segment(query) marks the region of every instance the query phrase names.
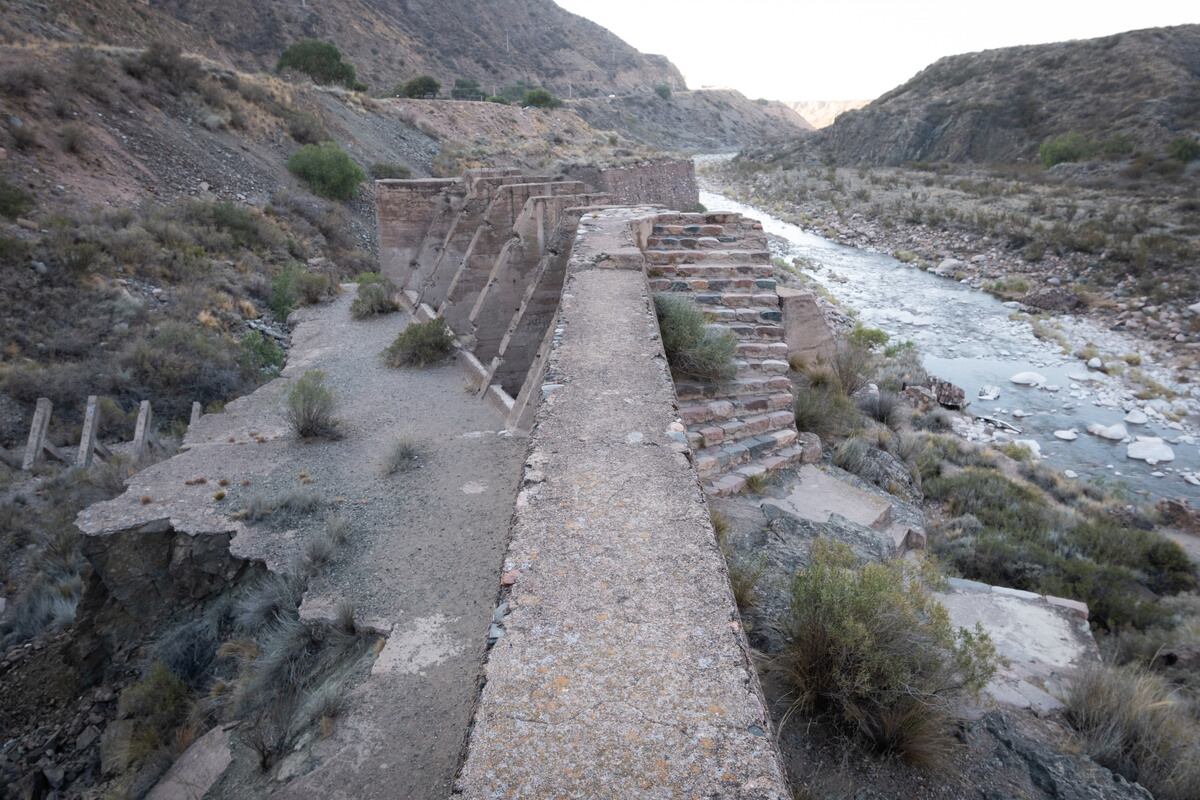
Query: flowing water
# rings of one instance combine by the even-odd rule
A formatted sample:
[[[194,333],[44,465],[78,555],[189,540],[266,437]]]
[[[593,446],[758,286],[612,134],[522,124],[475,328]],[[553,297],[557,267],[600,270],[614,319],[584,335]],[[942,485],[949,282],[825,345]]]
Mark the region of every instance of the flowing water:
[[[1036,339],[1028,322],[1012,318],[1013,308],[987,293],[903,263],[889,256],[840,245],[776,218],[764,211],[703,190],[699,200],[710,211],[735,211],[761,221],[766,231],[780,238],[772,242],[773,253],[788,260],[798,256],[816,267],[810,275],[844,306],[855,309],[862,324],[887,331],[893,341],[911,340],[920,349],[928,372],[964,388],[972,414],[997,418],[1021,430],[1007,435],[1013,439],[1037,441],[1045,464],[1060,471],[1077,473],[1079,479],[1125,484],[1137,494],[1155,497],[1186,497],[1200,501],[1200,488],[1184,478],[1200,470],[1200,453],[1191,429],[1156,412],[1171,410],[1168,401],[1139,402],[1115,377],[1087,369],[1085,362],[1063,353],[1055,343]],[[1143,425],[1125,423],[1130,436],[1156,436],[1169,443],[1176,459],[1154,465],[1126,458],[1127,442],[1111,441],[1086,433],[1089,423],[1118,424],[1132,408],[1147,411],[1152,419]],[[1035,372],[1046,379],[1041,389],[1017,385],[1010,378],[1022,372]],[[995,400],[977,399],[981,387],[998,386],[1001,395]],[[1060,441],[1053,432],[1075,429],[1075,441]],[[1107,334],[1096,328],[1095,335],[1101,338]]]

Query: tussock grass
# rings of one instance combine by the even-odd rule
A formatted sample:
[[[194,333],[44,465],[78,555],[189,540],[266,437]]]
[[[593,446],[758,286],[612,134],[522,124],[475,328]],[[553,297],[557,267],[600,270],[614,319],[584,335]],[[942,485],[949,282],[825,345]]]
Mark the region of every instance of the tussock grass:
[[[325,384],[323,371],[310,370],[298,379],[290,391],[287,400],[287,420],[297,436],[303,439],[318,438],[331,438],[337,435],[337,421],[334,416],[336,402],[333,392]]]
[[[1083,736],[1086,750],[1092,758],[1130,780],[1139,782],[1161,800],[1194,800],[1200,781],[1200,725],[1168,683],[1160,677],[1141,668],[1097,665],[1084,670],[1078,675],[1064,698],[1068,720]]]
[[[419,447],[407,439],[400,439],[393,444],[388,454],[384,467],[385,474],[390,475],[413,470],[419,467],[419,461],[422,453]]]
[[[995,673],[995,648],[983,630],[952,629],[947,612],[925,589],[920,572],[901,561],[856,566],[852,552],[843,544],[817,541],[810,566],[794,576],[790,610],[782,623],[785,645],[770,663],[771,675],[786,686],[792,706],[788,713],[826,714],[840,726],[882,753],[893,753],[912,763],[931,766],[940,763],[950,748],[956,711],[964,697],[977,693]]]
[[[393,298],[397,290],[395,286],[388,280],[375,275],[373,279],[360,280],[356,292],[356,296],[350,307],[351,316],[355,319],[363,319],[396,311],[398,307]]]
[[[824,440],[846,435],[861,427],[862,417],[854,403],[833,383],[811,382],[807,385],[797,385],[795,390],[794,413],[797,427],[800,431],[814,433]],[[825,374],[818,371],[817,376]]]
[[[858,399],[858,405],[861,411],[868,417],[893,429],[898,429],[903,422],[903,411],[898,396],[890,391],[882,390],[880,392],[866,395]]]
[[[451,354],[454,348],[454,339],[444,319],[439,317],[424,323],[412,323],[386,348],[383,355],[385,363],[390,367],[420,367],[439,362]]]
[[[324,506],[324,500],[313,491],[306,489],[293,489],[273,495],[255,494],[248,501],[242,513],[244,518],[252,522],[264,521],[279,515],[289,514],[298,516],[312,513]]]
[[[660,293],[654,299],[664,349],[673,374],[680,377],[713,382],[730,381],[737,374],[734,359],[737,343],[736,337],[731,332],[708,329],[706,315],[693,301],[685,297]]]

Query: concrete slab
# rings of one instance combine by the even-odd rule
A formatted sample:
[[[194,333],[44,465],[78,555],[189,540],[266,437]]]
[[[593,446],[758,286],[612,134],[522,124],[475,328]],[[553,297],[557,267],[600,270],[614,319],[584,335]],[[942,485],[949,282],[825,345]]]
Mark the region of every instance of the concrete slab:
[[[772,498],[770,502],[795,515],[814,522],[827,523],[832,515],[836,514],[865,527],[876,527],[887,518],[891,506],[886,500],[849,484],[825,472],[815,465],[805,464],[796,471],[799,479],[784,498]]]

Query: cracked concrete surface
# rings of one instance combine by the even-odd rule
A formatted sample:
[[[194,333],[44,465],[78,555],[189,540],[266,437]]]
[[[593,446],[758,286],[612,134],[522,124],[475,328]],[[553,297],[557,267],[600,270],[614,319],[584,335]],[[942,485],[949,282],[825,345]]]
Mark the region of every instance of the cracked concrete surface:
[[[526,441],[498,431],[503,422],[487,404],[465,391],[463,377],[451,363],[416,371],[384,368],[378,355],[410,321],[402,312],[360,322],[349,319],[353,286],[333,302],[296,311],[290,359],[282,376],[227,406],[223,413],[204,416],[188,433],[185,452],[135,475],[125,495],[85,510],[78,522],[87,535],[99,536],[150,520],[169,519],[176,530],[196,536],[236,530],[230,550],[242,558],[263,560],[272,570],[289,570],[309,539],[324,534],[326,513],[336,513],[350,522],[349,539],[310,583],[300,612],[307,616],[330,616],[340,600],[352,602],[359,620],[390,634],[368,677],[350,691],[349,707],[332,734],[287,764],[286,782],[265,778],[234,749],[234,762],[207,797],[444,798],[449,794],[468,728],[499,583],[499,574]],[[321,369],[338,398],[342,438],[328,442],[299,442],[291,434],[281,413],[291,383],[308,369]],[[315,513],[251,525],[231,518],[255,494],[271,496],[299,489],[315,493],[322,506]],[[382,467],[391,447],[400,436],[411,440],[422,452],[417,470],[388,476]]]
[[[674,390],[666,366],[644,276],[632,252],[629,209],[587,214],[572,259],[558,322],[560,334],[547,366],[547,397],[539,410],[505,569],[514,577],[504,635],[492,649],[466,761],[456,789],[468,798],[563,797],[671,798],[678,797],[781,798],[788,796],[763,702],[696,472],[679,446]]]

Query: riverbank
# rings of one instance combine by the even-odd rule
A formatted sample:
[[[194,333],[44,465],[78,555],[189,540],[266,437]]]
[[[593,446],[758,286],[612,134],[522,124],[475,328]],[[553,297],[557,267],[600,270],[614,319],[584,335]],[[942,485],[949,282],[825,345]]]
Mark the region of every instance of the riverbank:
[[[1162,367],[1166,374],[1147,383],[1136,371],[1128,377],[1144,391],[1187,395],[1200,378],[1200,314],[1188,308],[1200,300],[1200,283],[1189,265],[1196,249],[1194,203],[1171,195],[1126,197],[1108,190],[1033,183],[1012,178],[946,175],[938,172],[888,168],[860,169],[758,167],[728,160],[702,159],[698,173],[703,185],[841,244],[891,256],[1010,301],[1017,301],[1041,323],[1041,332],[1069,353],[1086,353],[1107,362],[1150,361]],[[1129,226],[1151,232],[1122,242]]]

